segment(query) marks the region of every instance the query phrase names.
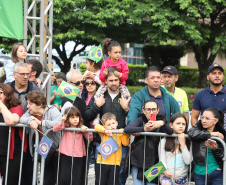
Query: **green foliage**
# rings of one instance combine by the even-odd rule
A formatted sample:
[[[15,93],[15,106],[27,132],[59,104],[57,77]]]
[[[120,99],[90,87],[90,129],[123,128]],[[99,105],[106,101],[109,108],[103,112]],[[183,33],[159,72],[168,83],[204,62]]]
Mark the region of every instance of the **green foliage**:
[[[203,89],[194,88],[186,87],[181,87],[181,89],[183,89],[187,94],[189,106],[189,109],[191,112],[192,108],[194,99],[197,93],[201,90]]]
[[[118,1],[114,0],[113,1],[105,0],[75,0],[53,0],[54,5],[53,12],[54,17],[53,22],[53,46],[52,48],[56,50],[60,58],[56,56],[52,56],[63,72],[67,72],[70,68],[71,61],[72,61],[74,56],[75,56],[81,52],[89,45],[99,45],[107,36],[121,43],[125,43],[131,41],[141,43],[146,37],[146,35],[141,35],[142,27],[127,22],[127,13],[131,11],[131,4],[133,0]],[[3,48],[5,53],[10,53],[13,43],[18,42],[18,41],[6,38],[0,38],[0,49]],[[69,54],[65,48],[65,44],[70,41],[74,41],[75,43],[74,47],[71,50]],[[39,8],[40,3],[38,1],[37,6],[37,12],[40,12]],[[31,0],[29,0],[29,5],[31,4]],[[65,62],[62,65],[61,61]],[[82,48],[79,46],[83,45]]]
[[[170,45],[163,45],[157,46],[145,45],[142,50],[144,54],[145,62],[148,66],[150,66],[154,65],[159,67],[162,68],[167,65],[178,66],[179,64],[179,59],[185,55],[185,47],[181,45],[174,46]]]
[[[176,84],[176,86],[181,87],[196,87],[198,86],[198,82],[199,74],[198,68],[192,68],[184,67],[180,67],[178,70],[179,79],[178,80]]]
[[[141,86],[127,86],[127,87],[129,91],[132,95],[139,91],[143,88],[145,87]]]
[[[226,36],[225,32],[226,24],[226,13],[225,9],[226,5],[226,0],[198,0],[194,1],[188,0],[178,0],[174,1],[164,0],[141,0],[139,1],[134,1],[132,6],[135,11],[131,11],[129,21],[134,24],[134,23],[142,25],[143,29],[142,33],[148,35],[146,41],[151,45],[158,46],[161,42],[165,42],[168,40],[180,40],[189,47],[194,53],[199,66],[199,86],[206,87],[206,79],[205,77],[208,66],[212,64],[219,50],[226,48]]]
[[[86,65],[85,64],[81,64],[79,67],[81,73],[84,74],[86,70]]]
[[[140,82],[139,83],[139,79],[144,79],[145,77],[145,72],[147,68],[147,66],[143,65],[136,65],[128,64],[129,69],[129,73],[127,83],[126,81],[127,85],[140,85],[144,86],[144,83]]]

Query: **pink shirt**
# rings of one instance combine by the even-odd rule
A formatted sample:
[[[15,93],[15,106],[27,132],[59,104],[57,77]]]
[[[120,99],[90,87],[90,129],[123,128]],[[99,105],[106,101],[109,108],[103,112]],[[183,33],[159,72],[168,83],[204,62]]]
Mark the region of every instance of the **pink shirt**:
[[[89,93],[86,100],[85,99],[86,107],[88,105],[93,95],[89,95]]]
[[[110,58],[107,58],[103,63],[101,69],[100,75],[99,77],[101,81],[105,83],[105,78],[107,77],[103,74],[103,70],[106,68],[113,67],[117,67],[120,73],[122,73],[122,77],[120,79],[120,84],[126,85],[126,81],[128,78],[129,69],[127,65],[127,62],[121,58],[119,59],[117,63],[113,63]]]
[[[88,134],[90,143],[93,139],[93,135],[92,132],[86,132],[84,133],[76,131],[74,137],[74,132],[72,131],[64,131],[60,146],[60,153],[64,154],[64,155],[76,157],[81,157],[86,156],[86,150],[84,141],[83,136],[88,140]],[[59,131],[64,129],[65,127],[65,125],[63,123],[61,127],[58,123],[54,125],[53,130],[55,132],[59,132]],[[73,149],[73,139],[74,141],[74,152]]]

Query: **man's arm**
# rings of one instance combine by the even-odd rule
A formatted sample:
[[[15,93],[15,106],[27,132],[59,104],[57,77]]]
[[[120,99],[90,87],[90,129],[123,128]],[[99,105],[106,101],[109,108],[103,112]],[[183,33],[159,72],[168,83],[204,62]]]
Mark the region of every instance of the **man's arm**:
[[[191,120],[191,125],[193,126],[198,122],[198,118],[200,113],[200,111],[195,109],[192,109]]]

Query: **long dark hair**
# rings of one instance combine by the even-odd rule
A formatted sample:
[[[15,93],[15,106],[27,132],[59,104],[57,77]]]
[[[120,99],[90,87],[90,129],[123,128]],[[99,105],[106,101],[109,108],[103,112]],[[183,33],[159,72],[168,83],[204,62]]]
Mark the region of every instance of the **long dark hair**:
[[[174,137],[167,137],[166,140],[165,147],[165,151],[172,152],[176,151],[175,150],[175,142],[176,138]],[[170,122],[171,123],[173,124],[177,118],[182,118],[184,119],[186,123],[186,127],[184,133],[185,134],[187,134],[188,124],[186,118],[182,113],[178,112],[179,113],[176,113],[171,117]],[[190,149],[190,142],[188,138],[186,138],[186,145],[188,149],[189,151]],[[179,150],[181,153],[181,150],[179,146]]]
[[[65,123],[66,123],[65,127],[71,127],[71,124],[69,122],[69,118],[73,116],[79,117],[79,122],[77,126],[77,127],[81,127],[83,125],[83,121],[84,122],[80,112],[77,107],[72,106],[74,107],[69,107],[65,110],[65,114],[67,114],[67,117]]]
[[[14,96],[14,92],[11,86],[7,84],[0,83],[0,89],[4,92],[2,93],[6,96],[5,101],[5,103],[4,101],[6,107],[9,109],[13,107],[17,107],[16,106],[21,104],[21,102]]]

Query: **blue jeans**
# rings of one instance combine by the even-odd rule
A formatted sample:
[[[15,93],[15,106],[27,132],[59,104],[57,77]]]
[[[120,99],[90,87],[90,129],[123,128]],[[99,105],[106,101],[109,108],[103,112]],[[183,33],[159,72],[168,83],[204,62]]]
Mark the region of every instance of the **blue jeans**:
[[[138,169],[138,168],[134,166],[133,165],[131,169],[133,180],[134,185],[143,185],[143,180],[141,180],[137,179]],[[144,181],[144,185],[157,185],[155,183],[151,183],[147,181]]]
[[[128,175],[128,174],[123,172],[124,166],[124,164],[125,158],[129,148],[127,147],[129,146],[122,146],[122,157],[120,165],[119,176],[119,185],[125,185]]]
[[[223,183],[223,174],[222,170],[216,170],[214,171],[209,174],[207,174],[207,185],[222,185]],[[205,181],[206,175],[201,175],[195,174],[194,179],[195,181],[195,185],[205,185]]]

